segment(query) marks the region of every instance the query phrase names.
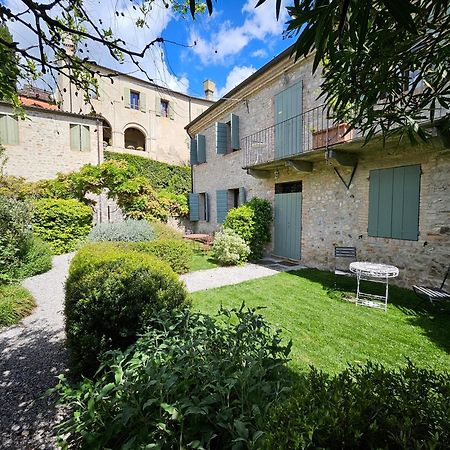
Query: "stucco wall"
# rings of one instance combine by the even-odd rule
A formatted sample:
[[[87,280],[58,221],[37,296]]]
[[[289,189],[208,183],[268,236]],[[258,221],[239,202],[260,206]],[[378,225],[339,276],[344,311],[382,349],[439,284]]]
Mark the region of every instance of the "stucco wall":
[[[55,177],[59,172],[66,173],[78,170],[82,166],[89,163],[96,164],[99,158],[97,136],[100,132],[99,138],[102,142],[101,128],[98,132],[96,119],[42,110],[26,109],[27,118],[18,120],[19,136],[19,145],[4,145],[6,149],[7,162],[4,170],[5,174],[23,177],[28,180],[33,181]],[[70,145],[70,124],[81,124],[90,126],[90,151],[72,151]],[[0,113],[13,113],[10,105],[0,105]]]
[[[138,155],[165,162],[176,164],[186,164],[189,159],[188,137],[185,128],[187,124],[210,106],[212,102],[205,99],[196,98],[155,86],[130,76],[118,75],[113,78],[113,83],[107,78],[99,78],[99,99],[91,99],[92,105],[84,103],[83,96],[80,92],[76,93],[66,77],[60,77],[59,82],[61,92],[59,93],[63,111],[68,111],[89,113],[93,109],[110,123],[112,130],[112,146],[107,150],[124,152],[124,131],[130,127],[134,127],[142,131],[146,138],[145,152],[141,151]],[[135,110],[126,107],[130,99],[124,99],[125,89],[130,89],[145,95],[145,111]],[[157,103],[156,99],[162,99],[169,102],[173,108],[173,118],[158,116],[156,112]],[[101,69],[105,73],[109,73],[105,70]],[[137,154],[135,150],[131,153]]]
[[[194,230],[201,232],[212,232],[218,229],[216,221],[216,190],[246,187],[248,200],[254,195],[274,202],[275,183],[301,180],[303,188],[302,199],[302,234],[298,244],[301,248],[302,263],[314,267],[333,269],[335,265],[334,246],[356,246],[358,259],[394,264],[400,268],[400,276],[394,283],[409,286],[414,283],[440,283],[450,257],[450,150],[444,149],[439,139],[434,139],[432,144],[412,147],[406,144],[399,146],[395,141],[383,148],[381,143],[358,149],[359,161],[352,184],[348,190],[323,155],[314,165],[312,173],[302,173],[286,167],[277,169],[277,179],[272,169],[270,179],[257,179],[247,174],[243,168],[244,162],[243,152],[239,151],[223,156],[215,154],[215,121],[225,121],[230,112],[239,115],[241,138],[274,124],[273,98],[286,84],[286,77],[282,72],[279,77],[249,96],[248,102],[237,102],[224,108],[223,112],[192,127],[191,133],[201,133],[206,136],[207,162],[193,167],[194,193],[209,193],[210,222],[201,221],[194,224]],[[369,170],[420,163],[422,171],[420,196],[419,239],[415,241],[368,237]],[[310,76],[309,60],[291,69],[294,73],[288,73],[288,83],[302,78],[304,83],[303,97],[304,111],[317,105],[317,92],[320,80]],[[349,180],[353,168],[340,166],[338,170],[345,180]]]

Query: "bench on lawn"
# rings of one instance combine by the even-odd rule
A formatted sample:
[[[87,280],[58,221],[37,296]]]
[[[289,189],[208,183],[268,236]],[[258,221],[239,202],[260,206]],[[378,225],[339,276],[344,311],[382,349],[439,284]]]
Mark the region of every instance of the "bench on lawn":
[[[191,234],[185,234],[183,237],[184,239],[193,241],[202,243],[202,248],[206,250],[210,248],[213,242],[214,238],[213,236],[208,234],[193,233]]]
[[[435,301],[441,301],[445,300],[446,301],[450,300],[450,292],[443,289],[448,276],[450,273],[450,265],[446,272],[443,280],[439,288],[427,286],[423,286],[415,285],[412,286],[414,291],[419,298],[430,301],[432,303]]]

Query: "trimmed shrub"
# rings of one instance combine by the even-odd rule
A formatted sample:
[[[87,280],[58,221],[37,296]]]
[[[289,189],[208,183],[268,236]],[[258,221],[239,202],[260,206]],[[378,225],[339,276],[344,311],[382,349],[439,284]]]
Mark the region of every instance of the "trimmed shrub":
[[[223,231],[216,233],[213,244],[212,250],[214,258],[222,265],[236,265],[245,263],[250,253],[249,246],[245,243],[244,239],[232,230],[224,227]]]
[[[32,236],[31,225],[31,218],[29,205],[21,201],[0,196],[0,277],[6,282],[21,265],[21,261],[26,253]]]
[[[263,255],[265,245],[269,243],[271,239],[270,227],[272,222],[272,208],[269,201],[254,197],[247,203],[236,208],[231,209],[228,213],[223,226],[232,230],[242,237],[249,246],[251,251],[250,259],[255,260],[260,259]]]
[[[19,267],[14,274],[15,277],[20,279],[29,277],[46,272],[52,268],[52,253],[49,244],[34,236],[29,241],[23,258]]]
[[[308,373],[300,376],[297,387],[287,402],[275,408],[266,426],[267,434],[263,447],[271,450],[278,449],[322,448],[337,449],[422,448],[445,449],[450,441],[450,376],[415,367],[410,363],[406,368],[396,371],[386,369],[376,364],[369,363],[362,367],[352,367],[333,377],[313,369]]]
[[[98,367],[98,357],[107,350],[116,349],[124,349],[135,341],[138,334],[143,332],[151,317],[162,308],[170,310],[185,307],[188,303],[186,290],[176,275],[165,262],[160,261],[153,256],[118,248],[116,244],[104,243],[92,243],[84,246],[72,260],[66,285],[65,311],[67,343],[70,353],[70,366],[74,374],[93,374]]]
[[[33,226],[33,230],[40,238],[49,243],[54,254],[60,254],[70,252],[75,250],[81,241],[87,237],[92,226],[92,209],[88,206],[82,203],[72,199],[41,199],[34,202]]]
[[[164,223],[160,222],[151,222],[151,225],[156,235],[157,239],[176,239],[181,240],[183,237],[182,233],[178,231]]]
[[[30,314],[35,305],[34,299],[28,291],[22,287],[17,285],[11,285],[1,286],[0,284],[0,327],[13,325],[17,323],[23,318]]]
[[[284,368],[291,347],[282,345],[279,333],[274,333],[261,316],[254,311],[241,309],[232,311],[222,311],[219,319],[186,310],[177,314],[164,311],[153,318],[149,331],[125,352],[116,352],[105,355],[100,377],[94,380],[86,379],[75,387],[62,377],[57,390],[71,417],[60,426],[63,447],[76,442],[78,448],[126,448],[141,449],[148,448],[171,449],[179,448],[228,449],[256,448],[262,436],[261,427],[273,403],[285,394],[286,375]]]
[[[112,223],[103,223],[95,225],[90,232],[88,237],[88,241],[115,241],[136,242],[152,240],[155,236],[152,226],[145,220],[140,220],[129,219]]]
[[[180,240],[170,239],[165,239],[163,240],[159,240],[148,242],[142,242],[133,244],[132,248],[140,252],[147,253],[153,255],[169,264],[173,271],[179,274],[185,273],[189,270],[193,255],[192,247],[185,242]]]

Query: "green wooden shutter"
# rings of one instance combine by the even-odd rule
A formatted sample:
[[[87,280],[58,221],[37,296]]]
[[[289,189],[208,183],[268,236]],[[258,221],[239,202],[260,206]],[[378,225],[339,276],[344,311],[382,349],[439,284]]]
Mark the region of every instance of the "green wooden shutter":
[[[379,170],[371,170],[369,178],[369,204],[368,227],[368,235],[374,237],[378,236],[378,222],[379,200],[379,189],[380,181]]]
[[[204,135],[197,134],[197,159],[198,163],[205,163],[206,161],[206,139]]]
[[[72,124],[71,126],[70,124],[70,144],[71,150],[78,151],[80,151],[81,147],[81,138],[80,125],[76,125]]]
[[[81,151],[90,151],[91,147],[90,138],[90,127],[88,126],[82,125],[81,128]]]
[[[392,208],[393,174],[394,169],[393,168],[380,170],[379,200],[378,213],[378,237],[392,237]]]
[[[16,145],[19,144],[19,137],[18,122],[17,118],[8,115],[4,117],[6,118],[7,137],[7,143],[12,145]]]
[[[205,221],[209,222],[210,218],[209,211],[209,198],[208,193],[206,193],[204,194],[205,208]]]
[[[240,187],[242,188],[239,188],[239,205],[246,203],[246,191],[244,187]]]
[[[7,124],[7,116],[5,115],[0,115],[0,144],[7,144],[8,137]]]
[[[199,221],[199,194],[195,193],[190,193],[189,196],[189,204],[190,220],[193,221]]]
[[[239,128],[239,116],[235,115],[236,114],[231,114],[231,145],[233,150],[238,150],[240,149]]]
[[[220,223],[219,224],[223,223],[226,217],[228,210],[228,191],[226,190],[217,190],[216,193],[216,203],[217,223]]]
[[[226,154],[227,152],[227,125],[228,124],[216,122],[216,153],[222,155]]]
[[[169,103],[169,118],[172,120],[174,120],[174,103],[175,102],[171,101]]]
[[[126,108],[130,108],[131,107],[130,90],[129,88],[124,88],[124,104]]]
[[[191,166],[196,165],[198,164],[197,149],[197,141],[195,138],[190,140],[190,162]]]
[[[419,233],[419,215],[420,193],[420,185],[421,165],[410,166],[400,167],[393,169],[394,174],[393,185],[392,227],[392,238],[411,240],[417,240]]]
[[[142,112],[146,112],[146,94],[144,93],[139,93],[139,103],[140,109]]]
[[[158,96],[156,96],[155,99],[155,112],[156,116],[160,117],[161,115],[161,98]]]

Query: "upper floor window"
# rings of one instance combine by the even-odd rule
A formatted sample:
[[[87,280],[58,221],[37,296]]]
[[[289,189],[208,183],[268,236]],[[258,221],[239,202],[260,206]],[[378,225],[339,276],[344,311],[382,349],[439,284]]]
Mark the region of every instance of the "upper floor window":
[[[70,142],[71,150],[78,151],[90,151],[90,130],[89,126],[85,125],[75,124],[70,124]]]
[[[165,100],[161,99],[160,105],[161,109],[161,116],[164,117],[169,117],[169,102]]]
[[[136,109],[136,110],[140,109],[140,96],[139,92],[134,91],[130,91],[130,108],[132,109]]]
[[[12,116],[4,114],[0,114],[0,144],[10,144],[8,145],[18,144],[19,142],[18,119]]]

